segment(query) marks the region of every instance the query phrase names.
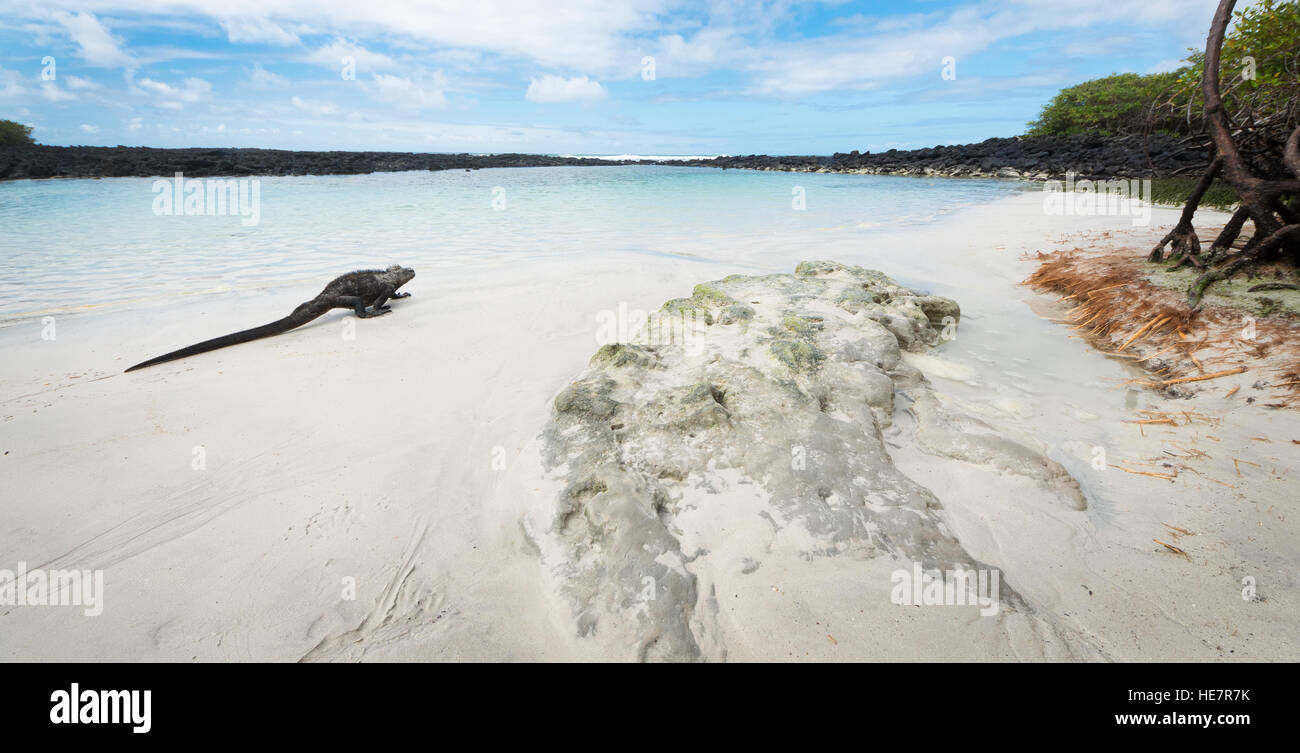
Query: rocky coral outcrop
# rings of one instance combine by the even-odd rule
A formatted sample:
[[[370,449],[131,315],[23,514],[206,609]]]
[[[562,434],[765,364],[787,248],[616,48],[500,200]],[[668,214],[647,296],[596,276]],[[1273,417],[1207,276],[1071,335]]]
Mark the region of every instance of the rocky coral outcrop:
[[[697,286],[689,298],[673,299],[634,341],[605,345],[593,356],[587,370],[555,397],[553,416],[542,431],[542,463],[561,491],[524,518],[523,528],[573,609],[579,634],[592,635],[613,624],[629,636],[640,659],[690,660],[705,657],[714,594],[700,593],[691,562],[698,552],[684,547],[677,517],[690,507],[726,505],[735,497],[719,492],[744,486],[762,497],[761,516],[774,529],[799,527],[805,556],[891,557],[941,569],[973,566],[973,559],[946,529],[941,502],[923,485],[896,470],[881,432],[894,418],[898,395],[916,420],[919,444],[936,455],[982,464],[1058,486],[1068,507],[1084,505],[1077,487],[1059,464],[945,408],[921,373],[906,364],[901,352],[932,347],[957,325],[961,312],[956,301],[909,290],[879,272],[827,261],[801,263],[793,274],[729,277]],[[1003,601],[1015,605],[1018,597],[1004,586]],[[751,515],[735,508],[721,515]]]

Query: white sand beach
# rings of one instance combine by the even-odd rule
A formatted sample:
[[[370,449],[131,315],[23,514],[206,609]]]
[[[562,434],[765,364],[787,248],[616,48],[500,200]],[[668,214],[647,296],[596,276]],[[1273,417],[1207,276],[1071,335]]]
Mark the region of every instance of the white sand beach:
[[[595,353],[598,313],[626,307],[653,310],[702,282],[735,274],[790,272],[804,259],[830,259],[881,271],[905,285],[959,301],[963,315],[956,339],[903,358],[927,377],[939,398],[1064,466],[1084,491],[1086,510],[1071,509],[1040,484],[990,467],[938,457],[918,446],[901,409],[885,439],[896,468],[939,498],[948,532],[977,560],[996,567],[1029,607],[982,619],[975,607],[920,608],[889,603],[890,572],[903,565],[888,558],[812,556],[799,534],[766,535],[752,487],[725,489],[689,520],[701,553],[689,565],[713,617],[698,636],[703,660],[885,660],[1296,661],[1300,615],[1299,415],[1242,401],[1260,375],[1248,373],[1209,382],[1193,399],[1173,400],[1125,382],[1140,374],[1132,365],[1102,355],[1057,321],[1064,305],[1019,284],[1035,267],[1026,254],[1087,245],[1149,247],[1176,220],[1177,209],[1155,208],[1150,227],[1133,227],[1129,217],[1048,217],[1035,191],[960,210],[929,225],[881,232],[871,246],[832,234],[728,248],[703,237],[674,255],[613,253],[420,269],[390,316],[358,321],[342,310],[281,336],[125,374],[123,367],[182,345],[270,320],[315,295],[327,279],[140,308],[60,317],[55,341],[42,340],[39,318],[0,329],[0,475],[4,489],[0,564],[104,570],[104,611],[95,618],[69,608],[0,608],[0,659],[122,661],[634,660],[638,654],[612,617],[585,638],[522,531],[521,521],[556,492],[539,468],[537,437],[557,395]],[[1093,465],[1098,446],[1113,463],[1160,455],[1173,442],[1208,454],[1174,482]],[[1177,427],[1134,425],[1135,409],[1196,410],[1218,423]],[[1258,596],[1243,599],[1243,578],[1254,578]]]

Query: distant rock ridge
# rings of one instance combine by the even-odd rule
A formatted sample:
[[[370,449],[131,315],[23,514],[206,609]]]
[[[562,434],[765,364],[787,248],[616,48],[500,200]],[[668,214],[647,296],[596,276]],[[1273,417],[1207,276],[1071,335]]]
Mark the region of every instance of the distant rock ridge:
[[[170,177],[178,171],[189,177],[224,177],[346,174],[363,174],[380,172],[550,166],[606,166],[625,162],[602,159],[508,153],[491,155],[383,152],[322,151],[228,148],[183,148],[60,146],[30,145],[0,147],[0,179],[132,177]]]
[[[722,157],[684,163],[699,166],[738,169],[895,175],[1047,180],[1074,173],[1083,177],[1165,177],[1175,173],[1200,172],[1208,162],[1206,151],[1180,146],[1174,138],[1155,134],[1148,139],[1141,136],[1116,137],[1076,136],[1057,138],[1027,137],[992,138],[979,143],[899,151],[836,153],[830,157],[801,156],[786,157],[758,155]]]
[[[630,658],[671,661],[726,658],[711,626],[717,611],[716,594],[698,592],[695,561],[723,543],[697,531],[699,516],[722,518],[725,531],[792,531],[798,557],[884,557],[923,563],[927,569],[978,565],[946,527],[940,501],[921,484],[896,469],[881,433],[894,419],[898,399],[915,428],[916,444],[946,462],[965,461],[1036,480],[1067,510],[1085,509],[1086,501],[1068,472],[1041,452],[1002,437],[992,428],[947,408],[920,372],[903,361],[902,351],[924,351],[954,333],[961,315],[956,301],[909,290],[879,272],[828,261],[801,262],[793,274],[735,275],[696,286],[690,297],[670,300],[638,336],[599,348],[585,371],[556,396],[552,416],[541,432],[542,463],[559,492],[524,517],[523,528],[562,596],[571,604],[577,632],[584,636],[619,634]],[[1008,584],[1001,597],[1008,609],[1033,612]],[[756,569],[771,548],[750,555]],[[753,500],[749,508],[736,502],[737,495]]]
[[[1204,151],[1181,147],[1173,138],[1160,136],[1140,137],[992,138],[981,143],[875,153],[853,151],[826,156],[730,156],[696,160],[642,161],[518,154],[483,155],[387,152],[297,151],[267,149],[55,146],[33,145],[0,147],[0,180],[14,179],[129,177],[169,177],[178,172],[194,177],[360,174],[377,172],[555,166],[600,166],[644,164],[780,171],[1046,180],[1072,172],[1084,177],[1149,177],[1201,171],[1208,160]]]

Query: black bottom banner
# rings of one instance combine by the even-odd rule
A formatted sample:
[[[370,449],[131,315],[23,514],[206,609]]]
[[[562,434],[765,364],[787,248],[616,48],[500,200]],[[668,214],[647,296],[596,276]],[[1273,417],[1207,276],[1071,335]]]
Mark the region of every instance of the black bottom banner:
[[[434,723],[445,732],[458,725],[465,734],[549,736],[560,728],[633,732],[674,724],[672,717],[724,740],[779,732],[807,735],[813,741],[848,720],[892,726],[921,741],[1047,729],[1057,739],[1115,738],[1189,739],[1209,734],[1230,738],[1288,729],[1296,717],[1293,665],[1114,665],[898,664],[681,666],[400,664],[328,665],[246,664],[11,664],[0,667],[7,679],[6,732],[28,733],[39,740],[122,743],[244,741],[285,738],[301,742],[372,738],[378,726],[388,735],[419,732]]]

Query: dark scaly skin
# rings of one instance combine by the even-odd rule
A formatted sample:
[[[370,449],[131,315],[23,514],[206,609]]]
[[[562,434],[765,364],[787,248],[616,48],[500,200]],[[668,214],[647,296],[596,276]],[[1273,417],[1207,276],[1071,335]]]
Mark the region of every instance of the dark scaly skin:
[[[127,372],[221,348],[279,334],[303,325],[336,308],[352,309],[359,318],[371,318],[392,312],[388,300],[410,297],[410,293],[395,291],[415,276],[414,269],[394,265],[384,270],[361,270],[348,273],[331,281],[317,297],[299,305],[289,316],[272,323],[205,341],[146,361],[126,369]]]

